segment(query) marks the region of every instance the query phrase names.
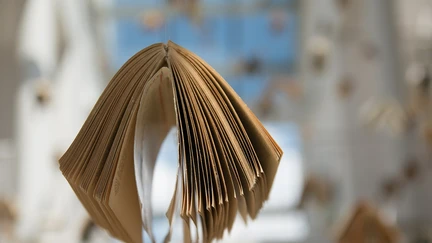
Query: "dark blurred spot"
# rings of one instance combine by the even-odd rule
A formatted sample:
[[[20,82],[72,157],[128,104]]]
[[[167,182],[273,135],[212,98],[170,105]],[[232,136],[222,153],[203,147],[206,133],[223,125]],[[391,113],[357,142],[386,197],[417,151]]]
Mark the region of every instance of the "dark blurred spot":
[[[398,194],[400,191],[402,186],[402,182],[397,178],[392,178],[385,180],[382,185],[382,193],[385,198],[389,198],[394,196]]]
[[[312,64],[314,68],[316,71],[320,71],[324,69],[326,56],[321,53],[318,53],[312,56]]]
[[[432,242],[427,236],[421,235],[417,235],[419,236],[415,236],[415,237],[412,241],[412,243],[430,243]]]
[[[430,124],[430,121],[426,126],[423,131],[423,135],[426,142],[427,142],[428,146],[432,147],[432,124]]]
[[[305,181],[305,182],[299,204],[296,206],[300,209],[304,208],[306,202],[310,200],[311,199],[315,199],[319,204],[324,205],[328,204],[330,201],[333,195],[333,189],[331,185],[328,181],[321,178],[319,178],[315,176],[309,176]]]
[[[0,200],[0,222],[5,221],[14,221],[16,217],[15,217],[16,215],[14,213],[10,204],[4,200]]]
[[[46,96],[42,94],[37,94],[36,97],[38,103],[42,105],[46,104],[47,102],[48,101],[47,96]]]
[[[346,76],[342,78],[337,87],[337,89],[338,93],[341,98],[346,98],[351,96],[353,92],[354,88],[354,85],[351,77],[350,76]]]
[[[244,61],[244,72],[247,74],[255,74],[260,72],[262,68],[262,63],[261,61],[258,57],[254,56],[250,58],[249,58]]]
[[[429,93],[431,79],[428,70],[427,70],[425,74],[419,84],[419,88],[423,94],[424,95],[428,95]]]
[[[81,237],[81,242],[89,242],[89,241],[94,230],[98,228],[97,227],[94,223],[93,221],[88,221],[88,223],[86,224]]]
[[[328,38],[321,36],[316,36],[311,39],[309,45],[309,55],[308,59],[310,59],[311,64],[314,71],[321,72],[325,67],[327,63],[329,55],[330,55],[330,44]]]
[[[418,160],[415,158],[411,158],[406,161],[406,162],[403,169],[403,174],[406,179],[410,181],[413,180],[418,177],[420,170],[420,166]]]
[[[346,9],[350,3],[352,1],[350,0],[335,0],[337,5],[340,9]]]

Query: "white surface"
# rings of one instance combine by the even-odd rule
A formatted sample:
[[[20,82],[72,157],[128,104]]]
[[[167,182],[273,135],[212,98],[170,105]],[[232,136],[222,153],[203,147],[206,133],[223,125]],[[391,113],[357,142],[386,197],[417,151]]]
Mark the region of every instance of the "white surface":
[[[40,76],[35,78],[50,79],[52,96],[49,104],[41,106],[36,103],[35,92],[35,80],[24,80],[19,90],[17,98],[17,129],[19,173],[20,180],[19,185],[18,206],[20,211],[17,228],[17,234],[22,241],[43,242],[65,242],[64,238],[76,243],[78,235],[80,224],[88,216],[60,172],[56,163],[57,155],[64,152],[76,135],[101,92],[101,73],[98,69],[96,55],[96,50],[89,34],[90,30],[88,20],[85,15],[85,0],[29,0],[24,11],[20,44],[20,56],[27,61],[35,64],[38,68]],[[55,27],[56,19],[55,11],[60,11],[67,37],[67,48],[61,63],[56,63],[57,53],[58,33]]]

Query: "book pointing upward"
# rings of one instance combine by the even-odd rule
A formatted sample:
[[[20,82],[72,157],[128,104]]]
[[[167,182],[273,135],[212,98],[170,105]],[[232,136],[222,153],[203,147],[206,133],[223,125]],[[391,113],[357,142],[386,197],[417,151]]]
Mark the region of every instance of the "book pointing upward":
[[[256,117],[223,78],[209,65],[193,53],[170,41],[166,44],[160,43],[151,45],[137,53],[120,68],[103,92],[74,141],[60,160],[60,169],[96,224],[108,230],[111,235],[126,242],[142,242],[142,228],[146,231],[153,242],[151,200],[152,178],[159,149],[171,127],[177,127],[178,149],[178,170],[175,190],[167,213],[170,229],[164,241],[170,241],[173,218],[178,214],[183,221],[185,242],[191,240],[191,231],[196,232],[201,241],[207,242],[222,238],[225,229],[231,230],[237,213],[246,221],[248,217],[254,219],[268,196],[283,152]],[[193,231],[191,227],[199,229]]]

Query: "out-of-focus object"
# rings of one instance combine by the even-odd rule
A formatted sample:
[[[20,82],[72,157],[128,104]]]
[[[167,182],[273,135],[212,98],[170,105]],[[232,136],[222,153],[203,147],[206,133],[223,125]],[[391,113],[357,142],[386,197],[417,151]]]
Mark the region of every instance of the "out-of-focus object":
[[[359,202],[355,207],[352,213],[348,218],[346,222],[342,224],[341,230],[338,230],[336,242],[341,243],[363,243],[367,242],[382,243],[396,243],[400,239],[399,232],[395,227],[389,225],[385,222],[383,218],[376,209],[371,206],[366,202]]]
[[[46,80],[37,80],[35,84],[35,96],[36,100],[39,105],[43,106],[47,105],[50,102],[52,94],[51,93],[51,87],[50,83]]]
[[[280,92],[284,93],[286,95],[290,98],[295,101],[299,100],[303,95],[303,88],[299,82],[286,76],[282,76],[280,77],[276,77],[271,80],[269,84],[264,91],[258,102],[258,113],[263,117],[267,117],[271,113],[273,106],[273,97]]]
[[[278,34],[282,33],[286,27],[286,23],[287,15],[286,11],[283,9],[276,9],[271,11],[270,16],[271,20],[270,21],[270,26],[273,33]]]
[[[161,11],[157,10],[149,10],[142,14],[141,18],[141,22],[142,24],[145,28],[147,30],[153,31],[159,29],[164,25],[165,21],[165,17]]]
[[[259,72],[262,68],[262,63],[260,59],[256,56],[252,56],[252,57],[246,59],[242,64],[243,67],[243,71],[247,74],[255,74]]]
[[[350,76],[346,76],[338,83],[337,87],[337,91],[339,96],[344,99],[349,97],[351,96],[354,89],[354,85],[352,80]]]
[[[422,112],[427,110],[430,106],[430,101],[429,96],[431,79],[429,71],[424,64],[414,63],[409,66],[406,72],[406,81],[411,88],[410,97],[410,109],[416,114],[422,113]]]
[[[202,10],[201,8],[200,1],[198,0],[168,0],[168,3],[172,5],[172,6],[185,12],[194,23],[199,24],[202,22],[203,16]]]
[[[418,177],[421,170],[420,167],[420,165],[417,159],[417,158],[414,158],[414,157],[407,160],[403,168],[403,174],[405,179],[409,181],[411,181],[417,178]]]
[[[406,130],[408,131],[412,131],[416,128],[418,124],[416,111],[415,111],[413,107],[408,106],[406,109],[406,120],[407,118],[406,126]]]
[[[387,132],[393,135],[400,135],[404,133],[407,127],[407,118],[404,109],[395,101],[391,99],[385,100],[380,100],[370,99],[361,106],[360,111],[360,118],[363,122],[365,124],[375,129],[382,130]]]
[[[309,40],[308,47],[309,58],[314,71],[321,72],[325,67],[331,51],[330,44],[329,40],[326,38],[322,36],[315,36]]]
[[[97,226],[96,225],[92,220],[88,220],[88,222],[86,222],[83,228],[81,236],[81,241],[84,242],[89,242],[89,240],[91,237],[91,235],[94,230]]]
[[[320,205],[327,205],[330,201],[333,195],[333,188],[330,182],[322,178],[318,177],[314,175],[311,175],[306,178],[304,186],[300,200],[298,206],[298,208],[303,208],[307,202],[308,201],[312,199],[316,200]]]
[[[429,120],[424,123],[421,130],[422,134],[421,134],[424,140],[429,147],[432,147],[432,121]]]
[[[303,96],[304,92],[302,85],[298,81],[294,80],[287,80],[287,82],[283,83],[282,84],[280,88],[291,98],[294,100],[298,100],[299,99]]]
[[[401,170],[400,175],[384,180],[381,186],[381,193],[384,199],[391,199],[400,194],[401,191],[406,184],[416,179],[419,175],[421,171],[421,167],[417,158],[414,157],[407,159],[403,166]]]
[[[16,218],[16,213],[11,204],[11,203],[5,200],[0,200],[0,222],[9,221],[13,222]]]
[[[246,58],[244,58],[235,63],[233,67],[233,72],[240,75],[247,74],[247,75],[259,73],[262,69],[262,61],[256,55]]]
[[[420,230],[422,231],[416,234],[418,235],[415,235],[413,240],[411,241],[414,243],[431,243],[432,241],[432,235],[430,231],[422,230]]]
[[[412,63],[407,69],[405,76],[405,77],[407,84],[413,87],[420,87],[423,89],[428,89],[430,85],[430,78],[428,74],[427,70],[425,66],[418,63]]]
[[[107,233],[95,224],[92,220],[88,220],[84,225],[81,232],[81,238],[80,236],[81,243],[103,243],[108,241],[111,240],[111,239]]]
[[[298,80],[285,76],[280,76],[282,77],[278,77],[274,78],[266,93],[273,95],[278,92],[281,91],[285,93],[288,97],[293,99],[294,100],[299,100],[302,96],[303,98],[304,90],[302,85]]]
[[[361,106],[360,111],[360,120],[365,124],[371,127],[375,127],[384,111],[384,109],[380,102],[375,99],[369,99]]]
[[[398,178],[391,178],[384,180],[381,186],[381,192],[384,198],[387,199],[392,198],[397,195],[399,194],[403,185],[403,181]]]
[[[352,0],[335,0],[336,4],[339,8],[344,10],[345,9],[347,8],[351,1]]]
[[[261,118],[267,118],[271,112],[273,107],[272,98],[271,96],[264,94],[266,95],[262,96],[257,106],[258,113]]]
[[[0,242],[13,242],[14,226],[16,218],[16,213],[15,209],[12,205],[11,202],[4,200],[0,200]]]
[[[399,104],[395,103],[389,103],[386,107],[385,112],[383,115],[384,120],[383,121],[383,126],[384,126],[394,135],[399,135],[403,134],[406,128],[407,119],[406,118],[405,113],[403,109]]]

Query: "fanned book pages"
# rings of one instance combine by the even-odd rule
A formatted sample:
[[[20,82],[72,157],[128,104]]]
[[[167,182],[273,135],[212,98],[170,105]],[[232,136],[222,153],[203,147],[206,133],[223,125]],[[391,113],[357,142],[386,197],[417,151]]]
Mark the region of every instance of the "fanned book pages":
[[[109,231],[111,235],[126,242],[143,242],[143,228],[153,241],[151,200],[152,178],[158,153],[162,143],[171,127],[177,127],[178,149],[178,168],[176,185],[171,202],[166,214],[171,227],[164,241],[170,242],[173,218],[178,214],[184,223],[184,242],[194,239],[204,242],[222,238],[225,230],[230,231],[238,212],[246,222],[248,217],[254,219],[268,196],[283,152],[260,122],[222,77],[210,66],[196,55],[169,40],[168,44],[158,43],[141,50],[125,63],[112,79],[100,97],[74,141],[60,160],[60,169],[96,224]]]

